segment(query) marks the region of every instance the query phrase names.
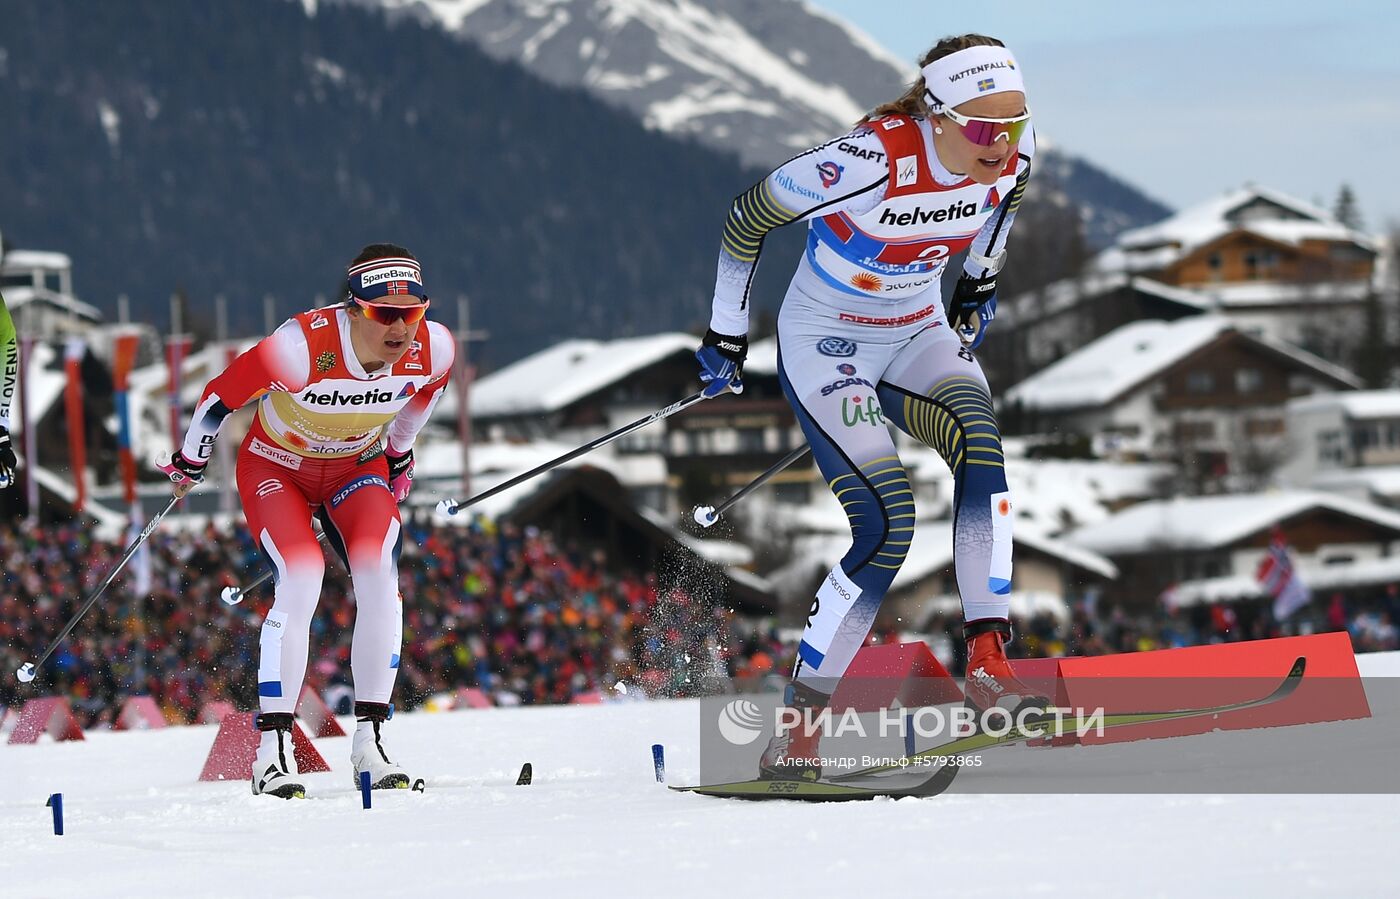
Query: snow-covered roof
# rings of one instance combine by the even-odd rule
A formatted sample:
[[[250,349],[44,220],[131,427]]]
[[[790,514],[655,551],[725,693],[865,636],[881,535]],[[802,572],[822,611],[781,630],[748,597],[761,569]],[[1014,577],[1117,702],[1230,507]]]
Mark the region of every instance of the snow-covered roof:
[[[694,352],[698,339],[688,334],[674,332],[612,341],[580,340],[565,341],[527,357],[475,382],[471,390],[472,414],[477,417],[516,415],[555,411],[626,378],[674,354]],[[444,396],[440,406],[454,408],[449,397]]]
[[[1400,389],[1383,390],[1365,390],[1319,393],[1291,400],[1289,404],[1289,412],[1310,412],[1328,408],[1339,407],[1346,416],[1353,419],[1384,419],[1400,417]]]
[[[744,367],[744,373],[776,377],[778,370],[777,360],[778,352],[778,345],[776,337],[768,337],[755,342],[750,346]]]
[[[4,254],[0,267],[0,271],[20,273],[35,269],[56,270],[71,269],[72,265],[71,258],[62,252],[16,249]]]
[[[675,519],[649,507],[639,505],[638,512],[654,525],[668,533],[676,542],[689,549],[702,559],[721,566],[736,567],[752,564],[754,557],[753,549],[745,544],[725,539],[704,539],[693,535],[682,530]]]
[[[1226,316],[1199,315],[1168,322],[1151,320],[1129,323],[1090,343],[1012,387],[1005,395],[1006,400],[1040,410],[1063,410],[1101,406],[1117,398],[1205,346],[1235,326]],[[1243,335],[1244,339],[1265,346],[1322,375],[1353,386],[1361,386],[1361,381],[1345,369],[1289,344],[1266,337]]]
[[[1228,310],[1254,306],[1343,303],[1362,302],[1372,290],[1372,285],[1364,281],[1340,282],[1325,282],[1306,284],[1255,281],[1251,282],[1231,282],[1203,285],[1193,290],[1205,303]]]
[[[1289,490],[1275,492],[1182,498],[1148,501],[1130,507],[1100,522],[1076,530],[1065,536],[1065,540],[1109,557],[1155,551],[1223,548],[1282,521],[1312,510],[1326,510],[1394,530],[1400,538],[1400,514],[1372,504],[1315,491]]]
[[[1358,491],[1366,495],[1390,498],[1400,498],[1400,464],[1390,466],[1366,466],[1327,470],[1317,473],[1312,479],[1310,486],[1315,489],[1333,491]]]
[[[1373,243],[1367,235],[1349,228],[1338,221],[1327,211],[1278,191],[1249,185],[1185,209],[1155,224],[1127,231],[1119,236],[1117,246],[1125,248],[1148,248],[1173,243],[1186,250],[1205,244],[1232,230],[1245,229],[1282,242],[1295,243],[1308,239],[1354,241],[1369,248]],[[1259,200],[1277,207],[1278,211],[1268,212],[1258,207],[1247,209]]]
[[[66,375],[61,367],[55,369],[50,367],[61,357],[59,350],[45,342],[36,342],[22,376],[24,380],[21,384],[22,397],[18,406],[13,410],[17,415],[22,414],[30,421],[41,419],[62,394],[66,384]],[[28,410],[23,409],[24,398],[28,399],[32,407]]]
[[[1213,341],[1233,326],[1227,318],[1201,314],[1170,322],[1151,320],[1127,324],[1090,343],[1012,387],[1005,395],[1006,401],[1019,402],[1032,409],[1066,409],[1098,406],[1107,403]]]
[[[1298,562],[1295,567],[1298,579],[1313,592],[1339,590],[1354,587],[1400,582],[1400,557],[1376,558],[1337,564],[1311,565]],[[1170,590],[1171,604],[1177,607],[1190,606],[1202,603],[1212,604],[1225,601],[1262,598],[1266,595],[1262,586],[1255,578],[1244,575],[1229,576],[1181,582]]]
[[[521,444],[494,442],[473,444],[470,453],[473,493],[479,493],[569,453],[576,446],[546,441]],[[555,471],[589,466],[606,471],[627,486],[663,484],[666,477],[665,459],[655,453],[616,455],[608,446],[557,466]],[[415,478],[421,480],[455,481],[461,477],[461,446],[456,440],[434,440],[421,437],[415,447]],[[472,510],[494,518],[507,514],[549,480],[547,472],[473,506]]]
[[[892,591],[907,588],[954,565],[953,523],[950,519],[917,522],[906,558],[892,584]],[[843,533],[808,534],[794,540],[794,554],[796,561],[770,574],[770,579],[789,591],[808,588],[813,569],[830,566],[842,557],[851,544],[848,530]],[[1111,560],[1093,551],[1066,541],[1046,536],[1025,522],[1018,521],[1013,529],[1013,546],[1035,550],[1109,579],[1118,578],[1118,568]]]
[[[4,301],[13,314],[28,303],[45,303],[95,322],[103,320],[103,314],[100,310],[69,295],[47,289],[24,285],[3,287]]]
[[[1005,440],[1007,481],[1012,495],[1016,527],[1028,526],[1047,536],[1109,517],[1109,507],[1157,495],[1157,483],[1172,471],[1169,465],[1158,463],[1131,463],[1092,459],[1072,460],[1028,458],[1015,437]],[[934,484],[938,498],[951,502],[954,485],[946,464],[935,450],[920,446],[900,448],[899,452],[912,481],[918,485]],[[819,507],[824,518],[837,528],[846,527],[844,513],[834,500]],[[944,510],[920,500],[918,513],[937,516]]]
[[[892,589],[908,586],[954,565],[953,523],[950,519],[930,522],[920,522],[916,527],[908,555],[893,583]],[[1107,558],[1093,551],[1045,535],[1024,521],[1017,521],[1013,529],[1013,545],[1031,549],[1110,579],[1116,579],[1119,573],[1116,565]]]
[[[1210,311],[1215,305],[1211,297],[1200,291],[1165,284],[1147,277],[1135,276],[1122,270],[1089,272],[1080,277],[1061,280],[1032,291],[1020,294],[998,311],[998,321],[1004,319],[1014,325],[1046,318],[1071,307],[1084,298],[1095,297],[1128,287],[1133,290],[1158,297],[1201,311]]]
[[[1014,621],[1022,622],[1040,615],[1050,615],[1062,622],[1069,621],[1070,609],[1063,596],[1047,591],[1013,591],[1008,595],[1009,613]],[[961,598],[955,595],[943,595],[929,598],[923,605],[924,621],[918,623],[921,627],[935,615],[961,616],[963,612]]]
[[[121,540],[128,526],[127,517],[88,497],[85,501],[84,513],[92,517],[96,523],[95,536],[100,539],[109,540]],[[33,465],[28,467],[40,485],[70,504],[76,501],[77,492],[72,473],[68,471],[61,475],[39,465]]]

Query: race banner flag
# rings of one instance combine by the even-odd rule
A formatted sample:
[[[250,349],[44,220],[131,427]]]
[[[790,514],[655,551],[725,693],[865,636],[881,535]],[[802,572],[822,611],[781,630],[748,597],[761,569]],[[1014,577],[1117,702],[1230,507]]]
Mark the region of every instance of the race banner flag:
[[[113,373],[117,424],[117,441],[119,461],[124,487],[124,498],[128,505],[136,502],[137,471],[135,461],[136,448],[132,442],[134,431],[129,400],[129,375],[134,365],[139,345],[139,334],[119,334],[114,341]]]
[[[86,495],[85,473],[86,461],[86,440],[81,377],[81,362],[86,353],[86,345],[81,339],[73,338],[66,342],[64,360],[66,377],[65,404],[71,470],[76,490],[74,510],[80,512],[84,510]]]
[[[114,341],[113,371],[117,427],[117,439],[119,462],[123,480],[124,496],[129,512],[128,542],[134,542],[143,528],[145,517],[137,489],[136,448],[133,444],[134,425],[130,403],[129,378],[139,347],[140,338],[138,334],[118,334]],[[151,564],[149,548],[143,545],[132,559],[132,592],[137,595],[147,595],[151,588]]]
[[[1282,621],[1294,612],[1307,605],[1310,600],[1310,592],[1294,568],[1286,539],[1281,529],[1276,527],[1273,531],[1268,551],[1256,570],[1256,579],[1273,599],[1273,612],[1276,619]]]
[[[183,435],[180,396],[182,363],[189,354],[193,345],[193,338],[189,335],[172,335],[166,339],[166,358],[168,373],[169,420],[172,451],[181,446]]]

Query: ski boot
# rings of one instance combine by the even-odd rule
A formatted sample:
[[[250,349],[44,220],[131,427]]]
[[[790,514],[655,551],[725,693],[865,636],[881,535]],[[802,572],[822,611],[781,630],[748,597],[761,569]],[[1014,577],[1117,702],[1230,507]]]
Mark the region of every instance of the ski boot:
[[[255,726],[261,733],[259,747],[253,764],[251,786],[254,795],[266,794],[285,799],[304,798],[305,788],[299,777],[292,744],[293,713],[261,713],[254,717]]]
[[[817,723],[817,716],[826,709],[829,697],[793,681],[786,688],[784,700],[787,707],[799,713],[800,719],[794,726],[780,728],[770,740],[760,759],[759,779],[813,781],[820,780],[822,769],[819,748],[821,728]],[[807,728],[809,722],[817,726]]]
[[[967,672],[964,686],[966,702],[975,712],[982,713],[995,707],[1011,715],[1013,720],[1020,721],[1023,713],[1049,710],[1052,704],[1048,698],[1035,692],[1015,676],[1006,657],[1004,645],[1011,637],[1011,625],[1008,619],[982,619],[964,624],[964,633],[968,648]]]
[[[371,789],[397,789],[422,788],[412,782],[407,772],[389,759],[382,744],[380,725],[392,715],[392,706],[387,703],[357,702],[354,708],[357,724],[352,740],[352,780],[355,786],[360,787],[360,772],[369,771]]]

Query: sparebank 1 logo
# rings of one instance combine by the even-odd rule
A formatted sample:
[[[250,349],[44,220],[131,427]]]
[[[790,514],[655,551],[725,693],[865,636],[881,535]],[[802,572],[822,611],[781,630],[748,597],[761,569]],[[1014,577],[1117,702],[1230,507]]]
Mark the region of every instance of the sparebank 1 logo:
[[[721,735],[730,743],[737,746],[748,745],[756,740],[762,732],[763,728],[761,711],[755,703],[746,699],[733,699],[720,710],[718,717],[718,725]]]

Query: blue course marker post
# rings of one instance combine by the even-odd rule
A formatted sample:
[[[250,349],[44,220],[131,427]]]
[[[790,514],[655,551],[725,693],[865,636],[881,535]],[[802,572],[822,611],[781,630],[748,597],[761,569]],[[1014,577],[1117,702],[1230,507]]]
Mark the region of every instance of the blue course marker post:
[[[367,810],[371,808],[371,775],[369,771],[362,771],[359,775],[359,780],[363,809]]]
[[[663,744],[652,744],[652,753],[655,775],[657,783],[665,783],[664,749]]]
[[[52,808],[54,834],[60,836],[64,834],[62,794],[61,793],[53,793],[49,798],[46,805]]]

